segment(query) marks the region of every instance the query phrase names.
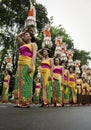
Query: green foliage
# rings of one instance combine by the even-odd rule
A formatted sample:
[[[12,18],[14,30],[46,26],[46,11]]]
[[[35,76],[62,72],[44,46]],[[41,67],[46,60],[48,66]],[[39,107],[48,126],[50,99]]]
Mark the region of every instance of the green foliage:
[[[0,37],[0,46],[3,46],[4,48],[0,54],[1,56],[0,69],[3,64],[4,58],[7,53],[7,49],[11,49],[12,50],[13,66],[13,73],[15,74],[17,66],[18,56],[18,44],[16,38],[16,34],[24,30],[24,26],[26,18],[27,18],[27,14],[29,7],[29,1],[27,0],[1,0],[0,3],[0,32],[1,30]],[[80,59],[82,65],[84,64],[88,64],[88,61],[91,60],[91,57],[89,52],[83,51],[78,50],[74,48],[74,43],[69,34],[67,34],[66,30],[61,26],[63,25],[59,25],[58,27],[53,26],[51,29],[51,34],[52,38],[53,46],[50,52],[50,56],[53,57],[55,48],[55,37],[58,36],[63,36],[63,42],[65,42],[68,44],[68,48],[66,49],[72,49],[75,51],[74,58],[75,59]],[[38,49],[40,49],[42,44],[43,38],[43,34],[42,30],[47,22],[51,24],[53,20],[53,17],[50,18],[50,19],[47,17],[48,13],[46,7],[45,7],[41,4],[36,3],[36,2],[37,1],[33,0],[32,1],[35,6],[36,10],[37,33],[36,42],[38,46]],[[37,65],[39,65],[39,63],[37,60]]]
[[[86,52],[85,50],[81,50],[81,51],[77,49],[74,49],[74,53],[75,51],[74,56],[74,60],[78,59],[81,60],[81,65],[85,65],[84,64],[88,65],[89,63],[90,62],[87,62],[91,60],[90,52]]]
[[[36,4],[36,7],[35,5],[37,12],[36,12],[37,26],[38,34],[41,32],[44,27],[46,23],[50,22],[47,16],[48,14],[46,8],[41,4]]]
[[[63,42],[66,42],[68,45],[68,50],[70,48],[74,48],[74,44],[73,41],[69,35],[69,34],[66,33],[66,31],[62,26],[62,25],[57,26],[59,27],[52,27],[51,32],[52,37],[52,41],[54,41],[55,37],[58,36],[62,36],[63,38]]]
[[[16,34],[17,33],[23,30],[24,30],[24,26],[26,18],[27,18],[27,13],[30,5],[28,0],[24,1],[26,0],[21,1],[23,0],[1,0],[0,3],[0,29],[2,33],[0,33],[0,46],[2,46],[7,49],[11,49],[13,53],[12,57],[14,62],[13,61],[14,72],[15,72],[17,64],[18,54],[18,50],[17,52],[18,46],[17,41],[15,36]],[[49,22],[49,20],[47,16],[47,11],[45,7],[43,5],[39,4],[36,3],[35,0],[32,0],[32,1],[35,5],[36,10],[37,24],[38,33],[41,32],[42,28],[44,27],[45,23]],[[4,58],[5,53],[7,53],[7,51],[5,51],[1,57],[1,66],[2,66]],[[41,40],[37,40],[39,45],[41,45]]]

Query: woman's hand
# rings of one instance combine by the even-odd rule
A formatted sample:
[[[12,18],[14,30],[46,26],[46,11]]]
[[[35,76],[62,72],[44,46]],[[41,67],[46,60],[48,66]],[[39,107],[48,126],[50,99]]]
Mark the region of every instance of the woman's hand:
[[[48,78],[49,81],[52,81],[52,77],[50,75]]]
[[[33,72],[33,67],[30,67],[28,71],[29,73]]]

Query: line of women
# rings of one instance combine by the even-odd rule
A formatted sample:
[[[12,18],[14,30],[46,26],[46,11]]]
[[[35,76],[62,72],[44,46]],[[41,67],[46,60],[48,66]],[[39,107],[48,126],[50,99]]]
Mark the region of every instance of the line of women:
[[[91,101],[91,96],[90,98],[91,92],[91,84],[87,82],[87,80],[83,78],[83,80],[78,73],[74,73],[73,69],[74,68],[70,66],[68,69],[65,63],[61,63],[59,58],[57,57],[53,59],[48,56],[49,55],[49,51],[48,48],[46,48],[44,49],[42,50],[42,49],[37,52],[37,53],[41,60],[40,71],[41,75],[40,82],[40,91],[38,91],[39,101],[37,102],[35,101],[35,103],[42,103],[41,104],[42,107],[49,107],[50,104],[54,106],[56,106],[60,107],[66,105],[82,105],[89,104]],[[33,98],[35,99],[36,96]],[[40,52],[42,51],[42,53]],[[37,88],[36,89],[37,91]]]
[[[17,36],[19,43],[19,55],[18,66],[16,74],[16,78],[15,87],[13,92],[14,96],[14,103],[15,103],[17,107],[29,107],[33,100],[36,104],[37,103],[41,104],[42,107],[48,107],[50,104],[54,106],[58,106],[59,107],[64,106],[64,104],[76,104],[78,100],[79,104],[80,104],[85,101],[83,100],[88,98],[83,95],[89,94],[87,93],[90,92],[88,85],[84,82],[87,82],[81,79],[76,75],[71,66],[68,70],[63,62],[61,64],[59,58],[49,58],[49,49],[47,48],[42,49],[38,51],[37,50],[37,46],[35,42],[34,40],[33,42],[33,33],[31,32],[29,33],[26,29],[25,31],[17,35],[19,36]],[[34,80],[35,65],[36,57],[37,55],[41,60],[40,71],[41,77],[38,79]],[[35,91],[33,95],[33,92],[33,81],[35,81]]]

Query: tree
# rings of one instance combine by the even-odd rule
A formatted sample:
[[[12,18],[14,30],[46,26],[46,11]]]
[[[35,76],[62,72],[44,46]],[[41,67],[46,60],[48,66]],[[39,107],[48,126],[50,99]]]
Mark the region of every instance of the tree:
[[[0,66],[1,64],[0,72],[3,64],[5,67],[4,61],[3,63],[6,54],[8,54],[7,50],[10,49],[12,50],[13,68],[13,73],[15,74],[17,66],[18,52],[18,43],[16,38],[16,34],[24,30],[24,26],[26,18],[27,18],[27,14],[29,7],[29,1],[21,0],[1,0],[0,3],[0,38],[0,46],[3,46],[3,49],[1,53],[0,52],[1,57]],[[66,42],[68,45],[68,49],[72,48],[75,52],[74,57],[74,59],[80,59],[82,63],[80,64],[87,64],[88,66],[88,60],[91,60],[90,53],[85,51],[81,51],[74,48],[74,42],[71,38],[69,34],[68,35],[66,31],[62,26],[62,25],[57,26],[59,27],[52,26],[51,29],[51,34],[52,38],[53,46],[51,50],[51,57],[53,57],[54,53],[55,46],[54,41],[56,36],[60,35],[63,36],[63,42]],[[50,19],[47,17],[48,13],[46,8],[41,4],[36,3],[36,2],[37,1],[33,0],[32,1],[35,6],[36,10],[37,34],[36,41],[40,50],[43,39],[43,34],[42,30],[47,22],[51,24],[53,19],[52,16]],[[39,65],[39,62],[38,63]]]
[[[16,37],[15,37],[17,33],[23,30],[24,30],[24,26],[26,18],[27,18],[27,14],[29,7],[29,1],[19,0],[1,0],[0,5],[0,29],[2,33],[0,35],[0,39],[1,41],[0,46],[3,46],[5,48],[10,49],[8,48],[12,49],[13,55],[12,54],[13,59],[14,63],[13,62],[14,71],[15,73],[16,67],[17,62],[15,64],[15,62],[14,58],[17,61],[18,54],[17,56],[17,49],[18,47]],[[35,4],[35,7],[37,11],[36,10],[37,14],[36,13],[37,21],[37,25],[38,33],[40,33],[45,23],[49,22],[49,20],[47,16],[47,11],[45,7],[43,5],[39,4],[36,3],[35,0],[31,1]],[[3,60],[4,55],[3,53],[1,60],[1,65],[2,65],[4,58]]]
[[[74,53],[75,51],[74,56],[74,60],[78,59],[81,60],[81,66],[85,64],[88,65],[89,65],[89,61],[91,60],[90,52],[86,52],[85,50],[81,50],[81,51],[77,49],[74,49]]]

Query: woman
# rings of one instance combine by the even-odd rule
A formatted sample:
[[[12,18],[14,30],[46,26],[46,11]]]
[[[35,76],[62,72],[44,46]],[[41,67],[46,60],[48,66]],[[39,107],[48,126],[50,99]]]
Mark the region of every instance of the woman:
[[[48,48],[44,48],[43,51],[43,57],[40,53],[42,50],[42,49],[38,51],[38,53],[37,53],[39,57],[41,60],[41,66],[40,70],[41,74],[41,87],[40,94],[43,108],[44,107],[48,107],[48,104],[52,103],[51,102],[51,92],[52,86],[51,86],[52,72],[52,60],[53,59],[49,58],[48,53],[49,55],[49,49]]]
[[[54,106],[58,106],[58,107],[63,105],[62,95],[63,91],[62,85],[63,79],[63,66],[60,65],[60,61],[59,58],[55,58],[54,61],[53,74],[53,98]]]
[[[88,102],[88,96],[89,90],[89,86],[87,82],[87,79],[83,78],[82,81],[82,96],[81,101],[82,105],[90,104]]]
[[[14,93],[15,103],[16,103],[18,107],[28,107],[29,105],[32,101],[32,97],[33,81],[33,77],[35,62],[36,57],[37,47],[36,43],[32,43],[31,41],[33,37],[33,35],[31,31],[30,33],[26,31],[23,32],[17,35],[18,40],[20,45],[19,52],[20,53],[18,62],[18,66],[16,76],[15,88]],[[22,36],[24,36],[24,40],[23,42]]]
[[[64,83],[64,105],[65,103],[68,107],[69,106],[71,97],[71,88],[70,88],[68,83],[69,75],[69,71],[66,66],[64,62],[64,66],[63,64],[64,68],[64,74],[63,72]]]
[[[8,94],[9,89],[10,77],[9,73],[6,69],[3,73],[4,77],[3,88],[1,99],[2,103],[7,103],[9,98],[9,92]]]
[[[39,104],[40,103],[39,100],[40,102],[39,98],[41,85],[40,84],[40,78],[36,77],[35,81],[34,79],[35,85],[34,98],[34,102],[35,104]]]
[[[71,87],[72,96],[71,94],[72,100],[72,104],[76,104],[77,102],[77,94],[76,81],[76,76],[74,72],[72,67],[70,67],[69,72],[69,82],[68,80],[69,84],[70,89]]]
[[[81,99],[82,95],[81,97],[82,93],[82,80],[79,73],[77,73],[76,76],[76,82],[77,94],[77,101],[78,105],[81,105]]]

